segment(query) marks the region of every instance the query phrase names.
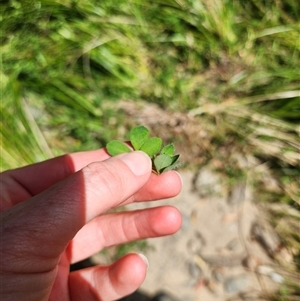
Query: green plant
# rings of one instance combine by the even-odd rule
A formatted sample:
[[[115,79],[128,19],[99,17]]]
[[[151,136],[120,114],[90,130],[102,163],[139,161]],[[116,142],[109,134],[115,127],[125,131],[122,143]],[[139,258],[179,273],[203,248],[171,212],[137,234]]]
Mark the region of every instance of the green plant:
[[[180,155],[174,155],[175,149],[174,144],[168,144],[162,148],[162,139],[157,137],[149,137],[149,131],[146,127],[141,125],[134,128],[130,131],[130,142],[133,147],[131,148],[126,144],[120,141],[116,140],[109,142],[106,146],[107,150],[110,155],[114,156],[132,151],[132,149],[137,150],[143,151],[151,158],[152,162],[152,172],[159,174],[174,169],[182,165],[177,161]]]

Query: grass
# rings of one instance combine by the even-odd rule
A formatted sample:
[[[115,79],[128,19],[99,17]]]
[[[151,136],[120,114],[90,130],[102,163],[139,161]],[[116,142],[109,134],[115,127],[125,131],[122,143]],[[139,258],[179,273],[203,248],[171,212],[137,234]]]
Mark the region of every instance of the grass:
[[[197,119],[209,129],[212,137],[208,152],[214,155],[216,150],[225,145],[230,136],[231,142],[268,165],[271,174],[278,180],[280,189],[276,197],[278,202],[299,213],[299,162],[300,76],[299,71],[300,39],[299,6],[296,0],[257,1],[211,0],[165,0],[149,1],[133,0],[116,2],[111,0],[98,1],[50,1],[42,0],[33,5],[30,1],[8,1],[1,1],[1,111],[1,169],[13,168],[67,152],[103,147],[112,138],[123,139],[128,129],[124,112],[114,109],[120,100],[154,103],[168,112],[179,112]],[[296,218],[289,210],[281,211],[273,212],[275,224],[285,219],[287,226],[291,220],[294,227],[279,226],[281,237],[287,237],[285,243],[293,250],[295,258],[299,258],[299,235],[296,230]],[[288,300],[300,295],[299,291],[294,286],[288,290]],[[269,199],[267,190],[263,186],[261,192]]]

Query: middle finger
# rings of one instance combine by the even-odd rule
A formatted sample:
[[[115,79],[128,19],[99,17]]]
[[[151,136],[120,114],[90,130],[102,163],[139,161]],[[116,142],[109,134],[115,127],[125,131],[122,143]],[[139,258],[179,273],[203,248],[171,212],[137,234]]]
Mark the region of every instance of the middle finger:
[[[76,235],[68,247],[68,252],[70,255],[70,261],[73,263],[80,261],[98,252],[102,249],[110,246],[140,239],[169,235],[174,233],[181,227],[181,216],[179,212],[175,207],[167,206],[152,208],[127,212],[115,213],[100,216],[95,218],[83,227]]]

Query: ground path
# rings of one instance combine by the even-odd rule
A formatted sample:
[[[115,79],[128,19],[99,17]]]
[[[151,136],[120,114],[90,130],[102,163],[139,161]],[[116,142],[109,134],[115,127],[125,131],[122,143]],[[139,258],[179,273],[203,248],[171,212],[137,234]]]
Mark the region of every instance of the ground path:
[[[243,300],[252,301],[260,300],[259,295],[275,288],[282,279],[281,275],[276,270],[269,251],[261,244],[265,243],[266,248],[275,248],[278,242],[275,234],[270,229],[266,229],[262,219],[262,214],[252,199],[251,190],[242,182],[233,186],[230,195],[223,186],[221,178],[208,169],[204,169],[196,176],[191,172],[182,172],[184,185],[180,195],[170,200],[163,200],[158,204],[171,204],[175,206],[182,212],[183,222],[181,230],[173,236],[152,239],[148,240],[150,247],[146,254],[150,262],[150,266],[147,277],[140,290],[153,297],[158,291],[163,291],[173,296],[174,300],[191,301],[210,301]],[[145,204],[133,204],[133,208],[145,208],[145,206],[157,206],[158,202]],[[173,299],[160,299],[168,301]]]

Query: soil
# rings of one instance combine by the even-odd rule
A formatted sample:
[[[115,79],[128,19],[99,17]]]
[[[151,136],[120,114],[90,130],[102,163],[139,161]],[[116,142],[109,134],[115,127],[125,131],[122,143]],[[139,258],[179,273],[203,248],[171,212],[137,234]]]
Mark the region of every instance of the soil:
[[[292,260],[290,253],[283,249],[275,232],[270,225],[261,202],[256,201],[257,191],[254,195],[251,185],[255,183],[250,178],[250,185],[245,177],[233,176],[231,180],[223,174],[217,173],[216,169],[232,168],[236,166],[238,170],[255,170],[259,168],[264,185],[276,190],[276,183],[254,157],[250,156],[228,138],[225,144],[214,148],[212,131],[207,124],[199,123],[199,120],[187,114],[167,112],[154,105],[146,104],[137,104],[128,101],[119,103],[119,107],[124,113],[130,129],[131,123],[144,125],[151,129],[152,135],[161,137],[167,143],[172,137],[177,137],[175,145],[177,153],[184,154],[180,158],[182,162],[189,162],[189,166],[200,167],[197,172],[188,171],[180,172],[183,179],[183,190],[176,198],[150,203],[128,205],[128,210],[170,204],[175,206],[181,211],[183,219],[182,227],[175,235],[147,240],[149,247],[144,252],[150,263],[147,277],[137,294],[122,300],[191,301],[236,301],[240,300],[257,301],[276,291],[284,280],[282,272],[277,262],[278,255],[282,251],[287,262]],[[97,256],[93,259],[99,263],[102,259]],[[233,179],[235,183],[228,183]]]
[[[171,300],[194,301],[257,300],[278,288],[283,279],[280,271],[276,270],[276,264],[272,256],[279,246],[279,242],[275,234],[267,223],[259,206],[254,203],[251,191],[244,182],[237,182],[229,192],[219,176],[207,168],[198,173],[186,172],[181,173],[184,183],[182,192],[176,198],[160,201],[158,205],[167,204],[175,205],[181,212],[183,219],[182,227],[176,234],[166,237],[152,239],[148,241],[150,247],[145,253],[150,263],[147,277],[139,291],[151,296],[164,291]],[[157,206],[158,202],[153,203],[139,204],[130,205],[128,209],[133,209]]]

